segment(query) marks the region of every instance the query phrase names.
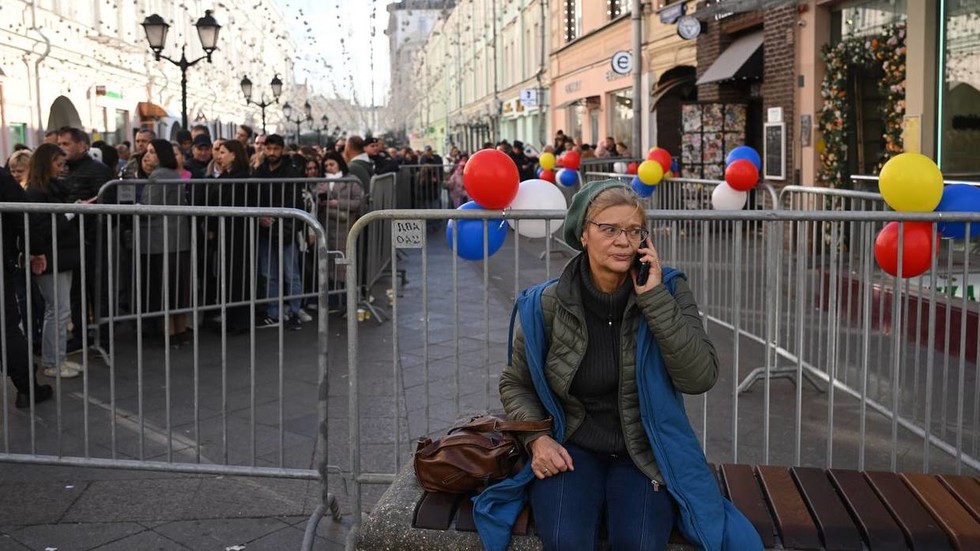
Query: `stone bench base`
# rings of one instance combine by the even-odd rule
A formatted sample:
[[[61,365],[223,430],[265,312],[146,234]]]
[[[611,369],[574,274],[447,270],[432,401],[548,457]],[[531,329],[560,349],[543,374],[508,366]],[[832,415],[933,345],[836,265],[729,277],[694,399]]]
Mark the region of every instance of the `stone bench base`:
[[[416,511],[424,493],[418,484],[411,464],[407,464],[399,474],[395,481],[383,495],[369,517],[363,524],[357,538],[356,549],[364,551],[385,551],[478,550],[483,548],[476,532],[457,531],[453,526],[446,530],[437,530],[414,528],[413,524]],[[515,551],[539,551],[542,547],[538,537],[531,535],[512,535],[509,549]],[[688,545],[670,544],[668,551],[690,551],[695,549]]]

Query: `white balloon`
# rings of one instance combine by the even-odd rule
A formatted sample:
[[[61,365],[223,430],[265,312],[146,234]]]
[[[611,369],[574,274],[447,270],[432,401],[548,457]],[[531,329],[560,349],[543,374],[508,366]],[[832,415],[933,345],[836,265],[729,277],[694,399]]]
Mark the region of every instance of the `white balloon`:
[[[625,174],[628,167],[627,163],[621,162],[615,162],[613,166],[613,172],[620,174]]]
[[[567,203],[564,195],[555,184],[539,179],[531,179],[520,183],[517,195],[509,206],[509,210],[567,210]],[[521,235],[530,238],[536,238],[547,237],[549,228],[553,234],[563,225],[563,220],[551,220],[548,228],[545,220],[524,219],[519,221],[508,218],[507,223]]]
[[[735,190],[726,183],[722,183],[715,188],[712,194],[712,205],[715,210],[740,210],[745,206],[747,199],[747,192]]]

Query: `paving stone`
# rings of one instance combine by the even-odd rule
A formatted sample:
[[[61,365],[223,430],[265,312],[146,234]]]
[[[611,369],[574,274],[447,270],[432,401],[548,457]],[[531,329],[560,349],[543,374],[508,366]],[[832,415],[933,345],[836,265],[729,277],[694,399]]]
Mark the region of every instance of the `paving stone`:
[[[135,550],[146,551],[186,551],[193,548],[189,548],[152,531],[146,531],[133,535],[99,547],[93,548],[92,551],[131,551]]]
[[[89,484],[84,482],[66,484],[61,482],[41,481],[33,481],[26,483],[0,483],[0,518],[6,524],[20,525],[51,524],[59,522],[74,502],[81,497]]]
[[[68,550],[77,549],[92,549],[148,530],[139,524],[133,523],[62,523],[60,524],[38,524],[22,528],[12,533],[12,538],[31,549],[42,550],[48,548],[52,548]]]
[[[237,545],[245,545],[248,549],[252,547],[251,542],[277,532],[290,528],[289,524],[274,518],[257,518],[235,519],[221,518],[217,519],[178,521],[165,524],[155,528],[155,532],[192,549],[223,549]]]
[[[189,518],[186,511],[195,498],[201,487],[203,480],[198,478],[171,478],[169,479],[110,481],[96,481],[91,483],[85,493],[71,508],[64,517],[64,522],[137,522],[147,520],[173,520]]]

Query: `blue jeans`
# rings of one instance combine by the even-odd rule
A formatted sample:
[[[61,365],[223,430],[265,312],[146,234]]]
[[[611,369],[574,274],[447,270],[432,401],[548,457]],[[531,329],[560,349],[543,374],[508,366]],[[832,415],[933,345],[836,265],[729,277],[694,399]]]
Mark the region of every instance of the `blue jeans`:
[[[607,454],[597,454],[572,445],[565,445],[573,461],[574,470],[531,482],[530,496],[535,525],[545,551],[562,550],[596,550],[603,518],[606,524],[608,541],[612,550],[658,550],[666,548],[675,520],[675,503],[663,485],[656,492],[650,480],[636,467],[628,456],[614,457]]]
[[[71,300],[70,293],[72,284],[73,272],[69,271],[36,275],[36,281],[41,294],[45,302],[42,343],[42,363],[47,367],[57,367],[66,359],[67,339],[67,329],[68,323],[71,319]],[[77,326],[74,331],[82,331]]]
[[[279,275],[279,252],[277,239],[259,239],[259,275],[265,277],[267,281],[267,289],[266,298],[273,300],[266,305],[266,316],[277,320],[280,316],[278,299],[280,286]],[[302,288],[302,278],[296,244],[293,238],[290,236],[285,238],[281,252],[283,256],[282,274],[288,291],[284,291],[284,296],[296,297],[283,301],[288,305],[289,317],[296,316],[300,312]]]

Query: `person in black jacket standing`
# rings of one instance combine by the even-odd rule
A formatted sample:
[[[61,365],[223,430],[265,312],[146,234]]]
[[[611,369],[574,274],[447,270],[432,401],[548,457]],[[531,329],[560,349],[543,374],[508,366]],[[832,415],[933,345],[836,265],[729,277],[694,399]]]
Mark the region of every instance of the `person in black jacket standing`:
[[[70,214],[55,214],[35,213],[29,215],[29,235],[25,236],[25,251],[30,257],[30,270],[45,301],[44,321],[42,343],[42,362],[45,376],[68,378],[78,376],[83,366],[66,360],[67,326],[71,318],[71,308],[70,291],[72,286],[73,272],[77,268],[79,259],[79,241],[77,217]],[[28,177],[28,185],[25,191],[27,201],[34,203],[67,203],[72,193],[58,176],[62,170],[65,162],[65,153],[56,144],[41,144],[31,157]]]
[[[20,245],[23,241],[23,224],[20,217],[10,215],[2,217],[3,229],[2,255],[3,269],[3,301],[4,315],[2,330],[5,336],[6,347],[0,340],[0,365],[4,366],[17,391],[15,405],[18,409],[30,407],[32,382],[33,382],[33,403],[40,403],[49,399],[53,393],[50,385],[37,385],[36,376],[31,380],[29,364],[28,343],[20,327],[22,319],[18,310],[15,292],[17,278],[23,278]],[[24,190],[5,169],[0,168],[0,203],[26,202]]]
[[[302,275],[300,268],[297,233],[302,228],[291,219],[266,218],[259,219],[258,260],[259,277],[265,279],[265,298],[272,300],[266,306],[264,319],[259,320],[258,327],[276,327],[280,322],[279,296],[281,279],[283,284],[282,296],[290,298],[284,300],[288,312],[282,317],[287,329],[301,330],[300,313],[301,309]],[[262,181],[256,184],[260,191],[259,206],[304,209],[303,197],[304,183],[287,183],[276,180],[302,177],[289,158],[284,156],[284,140],[280,135],[271,134],[266,137],[263,162],[255,170],[253,177]],[[280,253],[282,257],[282,279],[279,271]]]
[[[73,335],[68,344],[68,352],[73,353],[81,350],[83,342],[82,336],[90,317],[107,316],[108,278],[99,276],[100,269],[105,267],[98,254],[99,228],[100,220],[96,217],[89,217],[84,220],[85,270],[85,300],[83,301],[82,279],[80,274],[74,277],[71,290]],[[95,200],[102,185],[114,177],[113,171],[105,164],[89,157],[89,136],[81,129],[66,127],[59,130],[59,145],[66,154],[67,177],[66,181],[69,187],[69,202],[91,202]],[[91,314],[89,307],[94,306],[97,298],[102,303],[97,314]],[[97,293],[100,280],[102,284],[102,293]]]

